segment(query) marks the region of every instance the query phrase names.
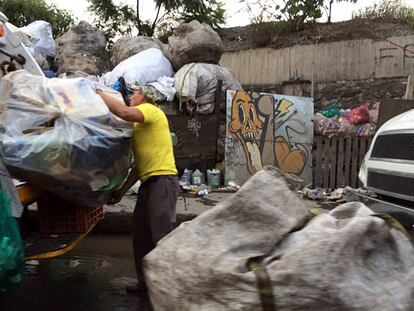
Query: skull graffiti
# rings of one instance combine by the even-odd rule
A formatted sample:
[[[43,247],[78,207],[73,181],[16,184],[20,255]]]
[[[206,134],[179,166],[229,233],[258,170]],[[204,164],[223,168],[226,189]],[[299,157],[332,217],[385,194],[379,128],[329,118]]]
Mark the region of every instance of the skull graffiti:
[[[259,130],[262,129],[262,121],[258,117],[256,109],[252,101],[250,96],[247,92],[241,91],[237,91],[233,99],[232,106],[231,121],[229,125],[229,128],[231,132],[239,134],[245,141],[251,141],[255,140],[257,135],[259,134]]]
[[[229,124],[229,130],[242,146],[245,154],[247,164],[247,168],[250,173],[253,174],[262,168],[262,161],[260,152],[256,140],[260,130],[261,130],[263,125],[261,120],[259,119],[255,105],[252,103],[252,99],[250,95],[243,91],[237,91],[234,96],[232,102],[231,121]]]

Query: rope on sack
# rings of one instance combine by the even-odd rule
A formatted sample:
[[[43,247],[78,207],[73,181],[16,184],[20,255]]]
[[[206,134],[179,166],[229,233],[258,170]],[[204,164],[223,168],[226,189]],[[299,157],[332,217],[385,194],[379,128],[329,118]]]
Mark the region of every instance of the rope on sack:
[[[272,284],[268,273],[265,267],[261,262],[261,257],[249,258],[247,265],[249,269],[254,272],[257,282],[257,286],[262,308],[263,311],[276,311],[275,302],[272,290]]]
[[[183,77],[182,85],[181,86],[179,96],[179,111],[182,111],[182,94],[184,86],[185,80],[188,74],[191,70],[196,64],[197,63],[193,63],[185,73]]]
[[[276,311],[275,300],[272,289],[272,283],[269,275],[267,271],[265,266],[261,262],[263,256],[253,257],[248,260],[247,265],[250,271],[254,272],[257,282],[257,286],[262,308],[262,311]],[[291,233],[303,229],[309,221],[321,213],[319,210],[313,208],[309,210],[308,215],[292,229],[289,233]]]
[[[395,219],[395,218],[388,214],[382,213],[377,213],[370,215],[376,217],[383,219],[389,226],[402,232],[402,233],[408,237],[409,237],[409,235],[405,229],[401,224],[400,222]]]

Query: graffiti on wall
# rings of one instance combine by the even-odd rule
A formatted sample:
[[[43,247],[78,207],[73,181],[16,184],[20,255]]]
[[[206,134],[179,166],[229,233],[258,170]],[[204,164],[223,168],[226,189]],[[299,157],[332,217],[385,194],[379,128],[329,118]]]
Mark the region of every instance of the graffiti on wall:
[[[379,60],[381,61],[385,59],[392,59],[396,62],[402,59],[402,68],[405,69],[409,69],[409,66],[414,64],[414,43],[409,43],[398,48],[394,47],[394,45],[391,47],[380,48],[379,51]]]
[[[262,93],[238,91],[227,91],[227,126],[226,149],[226,179],[242,183],[249,177],[266,165],[273,165],[288,173],[293,174],[301,178],[306,182],[311,180],[311,149],[313,137],[313,125],[312,121],[313,111],[313,101],[309,98],[286,96]]]

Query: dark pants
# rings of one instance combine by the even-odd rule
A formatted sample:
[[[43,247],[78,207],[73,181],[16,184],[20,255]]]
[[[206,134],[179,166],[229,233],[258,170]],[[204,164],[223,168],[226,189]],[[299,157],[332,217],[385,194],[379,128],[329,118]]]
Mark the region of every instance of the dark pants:
[[[133,236],[133,247],[138,281],[145,282],[142,267],[142,261],[145,255],[155,248],[157,242],[174,229],[176,224],[176,204],[179,186],[177,176],[167,175],[169,176],[156,176],[152,177],[146,181],[140,186],[136,206],[134,211]]]

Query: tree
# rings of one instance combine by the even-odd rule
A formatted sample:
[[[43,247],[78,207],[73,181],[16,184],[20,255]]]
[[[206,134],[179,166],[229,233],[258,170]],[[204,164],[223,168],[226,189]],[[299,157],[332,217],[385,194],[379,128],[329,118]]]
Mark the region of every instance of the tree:
[[[96,27],[104,32],[110,45],[113,44],[113,38],[117,35],[130,35],[134,29],[138,27],[138,22],[136,18],[136,14],[134,10],[127,5],[122,4],[120,5],[116,5],[110,0],[89,0],[90,4],[89,9],[91,11],[95,14],[94,25]]]
[[[247,10],[251,13],[258,10],[258,12],[253,19],[253,23],[271,21],[285,21],[297,30],[302,29],[306,23],[313,22],[322,17],[323,10],[329,10],[328,17],[328,24],[331,20],[331,10],[333,1],[340,2],[346,1],[355,3],[358,0],[284,0],[282,5],[277,4],[275,0],[270,1],[268,0],[241,0],[239,1],[247,6]],[[254,7],[257,10],[253,10]]]
[[[115,5],[112,0],[89,0],[90,4],[89,9],[96,15],[95,26],[105,32],[110,41],[116,35],[130,35],[135,28],[139,35],[149,36],[153,36],[155,32],[162,33],[171,30],[174,25],[184,22],[188,22],[195,19],[201,22],[205,22],[215,29],[219,29],[224,22],[224,13],[223,4],[218,0],[205,1],[203,0],[155,0],[156,12],[154,19],[152,20],[143,19],[140,13],[140,1],[137,0],[136,10],[126,5]],[[161,26],[163,29],[156,29]]]
[[[11,23],[18,27],[23,27],[36,20],[43,20],[48,22],[51,24],[54,36],[57,37],[65,33],[74,22],[74,17],[66,10],[59,9],[53,4],[48,4],[43,0],[0,0],[0,11],[6,15]]]

